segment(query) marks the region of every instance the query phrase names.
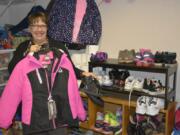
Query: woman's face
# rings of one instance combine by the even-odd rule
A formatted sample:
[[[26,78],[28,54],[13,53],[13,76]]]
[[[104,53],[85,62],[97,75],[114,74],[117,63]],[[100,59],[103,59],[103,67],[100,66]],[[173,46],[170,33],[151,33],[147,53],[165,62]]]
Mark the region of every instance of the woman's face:
[[[33,24],[29,26],[29,31],[31,32],[33,40],[35,43],[42,43],[46,41],[47,39],[47,26],[45,22],[44,22],[39,18],[38,20],[34,21],[34,23]]]

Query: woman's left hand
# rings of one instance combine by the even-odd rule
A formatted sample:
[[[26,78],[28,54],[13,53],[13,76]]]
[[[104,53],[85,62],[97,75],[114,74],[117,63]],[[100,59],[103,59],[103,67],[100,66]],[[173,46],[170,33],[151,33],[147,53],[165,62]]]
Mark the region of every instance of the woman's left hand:
[[[82,71],[82,76],[86,76],[87,77],[91,76],[95,78],[97,78],[97,77],[94,73],[90,72],[88,72],[84,71],[83,73]]]

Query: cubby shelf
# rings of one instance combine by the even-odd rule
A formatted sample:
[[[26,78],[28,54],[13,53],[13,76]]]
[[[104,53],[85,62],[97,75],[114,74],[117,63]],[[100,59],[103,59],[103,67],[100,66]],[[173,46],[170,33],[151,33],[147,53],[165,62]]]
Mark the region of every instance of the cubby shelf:
[[[122,114],[122,135],[127,135],[127,132],[126,132],[129,120],[129,117],[131,113],[130,110],[130,108],[135,109],[136,105],[136,101],[131,101],[130,106],[129,105],[129,101],[125,99],[121,99],[113,97],[108,97],[104,96],[102,97],[101,97],[105,103],[109,103],[113,105],[120,105],[122,108],[123,109]],[[94,126],[96,118],[96,113],[103,110],[103,108],[97,105],[91,101],[85,93],[81,92],[81,96],[87,98],[88,102],[89,111],[88,112],[89,116],[88,121],[84,122],[85,123],[81,122],[80,127],[87,129],[90,129],[96,132],[98,132],[92,128]],[[174,102],[170,102],[172,103],[169,103],[166,109],[162,109],[161,108],[160,113],[163,113],[165,116],[165,135],[170,135],[170,134],[172,131],[174,123],[174,117],[171,116],[174,116],[176,103]]]
[[[118,63],[118,59],[108,59],[107,61],[103,62],[89,62],[89,71],[93,72],[93,68],[97,67],[101,67],[103,70],[110,69],[117,69],[134,71],[152,73],[159,73],[164,75],[165,83],[166,91],[165,89],[165,94],[159,95],[150,95],[146,93],[133,91],[131,97],[131,101],[129,101],[128,96],[129,96],[129,92],[122,90],[114,90],[113,88],[108,90],[106,89],[101,88],[100,92],[102,95],[101,99],[102,98],[105,103],[108,103],[112,105],[121,106],[122,108],[122,135],[127,135],[127,129],[129,121],[129,116],[130,116],[132,112],[130,111],[135,110],[136,106],[136,101],[139,96],[150,96],[164,99],[165,101],[165,105],[164,109],[160,110],[160,113],[163,113],[165,117],[165,135],[170,135],[172,131],[174,123],[174,117],[176,103],[175,102],[176,90],[176,86],[177,68],[178,64],[162,64],[154,66],[148,67],[139,67],[134,64]],[[99,111],[103,111],[103,107],[101,107],[92,102],[84,93],[81,93],[81,96],[87,98],[88,102],[88,108],[89,120],[85,123],[89,123],[85,127],[93,130],[92,127],[94,126],[96,118],[96,113]],[[172,75],[172,87],[169,91],[170,83],[170,78]],[[83,124],[82,122],[81,127]]]

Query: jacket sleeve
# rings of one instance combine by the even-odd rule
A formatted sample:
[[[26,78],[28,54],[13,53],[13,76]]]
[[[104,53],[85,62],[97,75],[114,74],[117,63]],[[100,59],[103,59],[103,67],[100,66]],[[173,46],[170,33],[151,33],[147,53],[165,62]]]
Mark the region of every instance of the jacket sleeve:
[[[15,51],[11,60],[8,65],[8,72],[11,74],[17,63],[24,58],[24,54],[26,51],[29,45],[29,41],[26,41],[22,43],[16,48],[16,51]]]
[[[3,128],[8,128],[12,123],[13,118],[16,112],[18,106],[21,100],[22,80],[22,70],[18,69],[20,68],[15,68],[11,75],[3,92],[1,97],[0,98],[0,127]]]
[[[67,57],[64,57],[62,63],[61,63],[62,65],[61,66],[69,70],[69,75],[68,86],[68,90],[69,102],[70,104],[73,117],[74,118],[78,117],[81,121],[84,121],[86,118],[86,113],[84,109],[82,101],[78,88],[77,80],[73,69],[72,66],[72,65],[70,61]]]

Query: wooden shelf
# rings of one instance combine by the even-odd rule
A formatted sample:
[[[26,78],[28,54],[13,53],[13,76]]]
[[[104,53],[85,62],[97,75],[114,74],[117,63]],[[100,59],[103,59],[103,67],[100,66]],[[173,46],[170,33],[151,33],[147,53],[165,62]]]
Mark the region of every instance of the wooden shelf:
[[[127,132],[126,132],[128,125],[129,121],[129,117],[131,113],[131,109],[134,109],[135,111],[136,105],[136,101],[132,101],[130,102],[130,106],[129,108],[129,104],[128,100],[124,99],[102,96],[104,97],[101,97],[105,103],[112,104],[112,105],[121,106],[123,111],[122,112],[122,135],[127,135]],[[89,120],[84,123],[81,123],[80,126],[81,127],[83,128],[92,130],[99,133],[104,134],[100,131],[98,131],[93,128],[95,123],[96,118],[96,114],[99,110],[101,112],[103,111],[103,107],[101,107],[93,103],[88,97],[85,93],[81,92],[80,92],[82,97],[85,98],[87,98],[88,102],[88,108]],[[174,118],[171,116],[174,116],[176,103],[175,102],[171,102],[170,104],[169,102],[167,109],[162,109],[161,108],[160,113],[163,113],[165,116],[165,135],[170,135],[170,134],[172,131],[174,123]]]

